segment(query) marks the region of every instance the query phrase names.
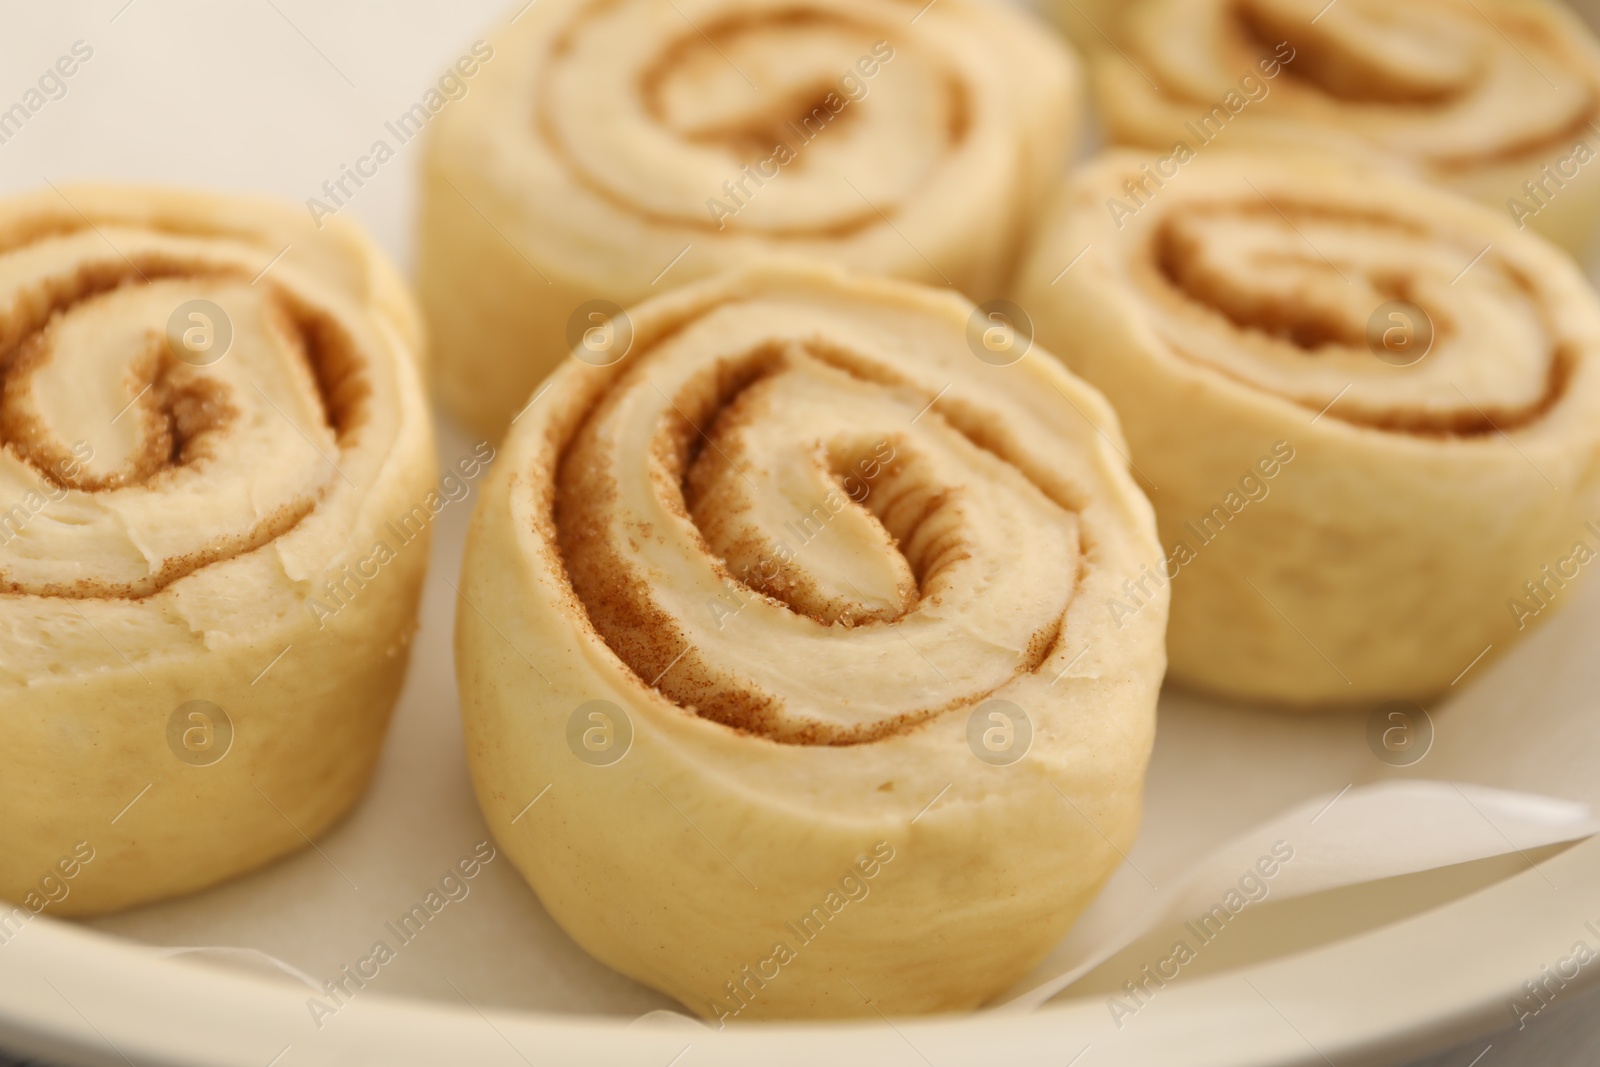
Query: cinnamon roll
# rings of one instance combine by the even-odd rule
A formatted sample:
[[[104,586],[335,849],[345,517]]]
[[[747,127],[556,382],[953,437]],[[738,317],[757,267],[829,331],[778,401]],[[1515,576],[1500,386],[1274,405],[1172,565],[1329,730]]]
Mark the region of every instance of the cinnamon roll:
[[[1056,23],[1082,55],[1092,56],[1100,50],[1113,46],[1116,21],[1127,0],[1054,0],[1044,8],[1053,16]]]
[[[1124,618],[1152,588],[1172,583],[1169,650],[1174,678],[1221,693],[1295,705],[1429,696],[1447,687],[1489,650],[1502,651],[1558,601],[1577,544],[1600,513],[1600,304],[1568,256],[1488,208],[1391,175],[1281,157],[1223,153],[1191,160],[1168,179],[1148,158],[1116,152],[1090,165],[1069,184],[1026,271],[1018,300],[1035,319],[1040,339],[1109,397],[1121,413],[1137,468],[1148,478],[1167,556],[1163,573],[1105,608]]]
[[[1229,147],[1324,149],[1390,164],[1493,206],[1522,228],[1533,228],[1581,255],[1592,242],[1600,200],[1600,44],[1577,17],[1554,0],[1422,0],[1400,4],[1376,0],[1127,0],[1110,30],[1117,47],[1099,50],[1093,69],[1098,101],[1112,141],[1171,153],[1181,143],[1196,152]]]
[[[426,525],[414,513],[435,479],[432,440],[420,377],[418,320],[398,279],[358,230],[335,223],[318,232],[291,207],[187,192],[89,186],[0,200],[0,680],[6,724],[0,755],[0,884],[0,917],[95,914],[199,889],[301,847],[352,806],[369,779],[405,667],[426,555]],[[62,899],[42,890],[71,856],[82,865]],[[415,531],[402,543],[388,523]]]
[[[439,350],[435,387],[449,408],[483,434],[500,434],[542,379],[613,312],[655,293],[772,254],[821,258],[877,273],[954,286],[982,301],[1008,286],[1025,226],[1067,157],[1078,120],[1079,77],[1075,61],[1031,17],[989,0],[689,0],[675,4],[546,0],[525,10],[492,41],[466,95],[434,119],[423,175],[418,266],[419,293]]]
[[[949,293],[822,268],[763,268],[690,286],[634,309],[632,352],[612,366],[565,365],[514,428],[472,520],[463,574],[456,644],[468,754],[480,804],[496,837],[563,928],[598,958],[717,1021],[969,1009],[1016,981],[1063,932],[1119,861],[1135,832],[1163,662],[1164,598],[1118,631],[1101,608],[1127,575],[1160,563],[1149,507],[1128,475],[1116,422],[1103,400],[1012,329]]]

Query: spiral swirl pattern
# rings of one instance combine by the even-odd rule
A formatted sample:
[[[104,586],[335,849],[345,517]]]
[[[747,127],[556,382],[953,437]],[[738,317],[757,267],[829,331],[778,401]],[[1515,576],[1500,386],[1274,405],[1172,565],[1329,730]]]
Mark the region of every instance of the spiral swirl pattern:
[[[1129,259],[1139,292],[1152,309],[1152,324],[1175,353],[1330,418],[1396,433],[1487,435],[1527,425],[1558,401],[1570,375],[1575,339],[1559,320],[1557,292],[1540,274],[1487,238],[1423,215],[1361,202],[1305,198],[1290,187],[1240,184],[1228,193],[1152,206],[1159,215]],[[1390,302],[1403,302],[1421,310],[1426,317],[1394,327],[1416,331],[1427,353],[1404,367],[1373,358],[1373,317]]]
[[[682,705],[726,724],[788,742],[837,744],[872,740],[951,707],[969,706],[1040,666],[1055,649],[1079,571],[1079,529],[1072,501],[1052,479],[1037,484],[1024,472],[1048,470],[1048,460],[983,431],[1006,422],[993,408],[931,401],[939,386],[871,351],[829,344],[833,317],[777,301],[718,309],[648,353],[591,416],[563,463],[556,504],[561,543],[576,590],[601,633],[636,673]],[[1006,604],[1003,614],[985,611],[985,602]]]
[[[897,208],[972,137],[966,84],[945,54],[897,53],[883,38],[888,28],[821,8],[754,19],[746,12],[718,11],[702,37],[674,12],[647,3],[591,8],[573,21],[556,44],[538,93],[540,130],[548,146],[585,186],[619,207],[665,223],[711,231],[722,227],[706,210],[708,194],[736,206],[721,184],[744,167],[773,157],[777,145],[811,149],[801,168],[749,200],[748,209],[728,218],[734,228],[779,237],[853,233],[880,220],[866,200]],[[880,86],[853,71],[858,57],[897,65]],[[854,107],[839,79],[846,74],[867,93],[882,88],[871,107]],[[862,196],[852,203],[835,196],[842,179],[860,170]],[[742,70],[761,72],[754,92],[743,80]],[[621,37],[631,45],[619,58],[613,42]],[[596,121],[609,113],[624,116],[621,124]],[[878,155],[892,143],[901,151]]]
[[[421,289],[448,363],[439,376],[446,398],[477,421],[507,423],[521,397],[566,354],[565,321],[582,302],[603,298],[623,307],[645,297],[663,272],[677,285],[772,254],[815,257],[991,296],[1005,284],[1015,264],[1026,219],[1065,160],[1073,128],[1077,73],[1069,54],[1014,11],[972,0],[939,3],[921,13],[903,0],[697,0],[679,5],[558,0],[532,9],[501,36],[468,95],[441,115],[427,166]],[[501,389],[485,383],[478,362],[524,368]],[[524,297],[497,299],[504,273]],[[505,306],[526,322],[511,332]]]
[[[290,530],[309,513],[336,478],[339,452],[366,416],[366,387],[354,371],[353,341],[333,317],[271,280],[250,284],[262,261],[252,246],[113,228],[55,235],[6,251],[0,305],[12,310],[0,323],[4,394],[0,406],[0,494],[18,499],[41,479],[67,493],[41,524],[26,526],[0,549],[0,578],[8,591],[42,596],[143,598],[202,568],[259,547]],[[193,365],[174,353],[167,326],[175,308],[202,299],[221,310],[223,321],[189,326],[232,334],[227,354],[212,366]]]
[[[92,835],[100,877],[72,895],[67,914],[106,911],[200,888],[297,848],[349,808],[368,780],[401,677],[426,553],[417,547],[384,556],[385,570],[352,580],[348,571],[428,489],[435,461],[419,377],[418,322],[400,281],[357,230],[337,224],[318,232],[291,207],[153,189],[73,187],[0,202],[0,688],[10,717],[0,776],[10,786],[0,808],[9,846],[0,861],[0,898],[18,899],[66,844]],[[171,745],[169,719],[196,705],[225,717],[229,748],[202,759]],[[142,788],[139,817],[107,823]]]
[[[838,976],[871,966],[884,1011],[921,1012],[976,1005],[1017,979],[1088,901],[1134,830],[1162,668],[1163,592],[1120,628],[1104,610],[1115,589],[1158,563],[1148,507],[1127,473],[1115,420],[1101,399],[1035,349],[1000,367],[968,333],[982,313],[950,293],[825,268],[771,265],[686,287],[630,311],[636,338],[627,358],[607,368],[571,362],[519,419],[475,513],[463,570],[457,642],[467,747],[480,800],[498,839],[559,922],[593,954],[711,1016],[730,1012],[724,980],[808,913],[820,872],[849,869],[875,841],[882,855],[912,854],[869,917],[830,928],[739,1017],[855,1016],[871,1011]],[[589,726],[629,742],[602,761],[588,748]],[[519,819],[528,797],[548,786],[550,799]],[[950,909],[950,899],[982,899],[984,908]]]
[[[1600,307],[1570,257],[1480,205],[1385,171],[1307,157],[1231,152],[1192,158],[1163,177],[1147,157],[1116,151],[1088,165],[1067,187],[1017,298],[1034,313],[1041,339],[1110,396],[1124,416],[1134,460],[1152,481],[1173,594],[1169,649],[1174,677],[1233,696],[1297,705],[1431,698],[1487,647],[1504,648],[1527,628],[1507,605],[1526,593],[1525,583],[1580,535],[1600,494]]]
[[[1600,117],[1600,45],[1574,15],[1545,0],[1431,0],[1402,4],[1362,0],[1328,6],[1312,0],[1138,0],[1125,6],[1115,22],[1118,50],[1102,49],[1095,62],[1100,101],[1114,141],[1166,150],[1182,139],[1192,146],[1333,149],[1405,168],[1504,210],[1510,197],[1524,201],[1524,215],[1539,207],[1530,223],[1569,247],[1579,248],[1593,227],[1597,182],[1582,164],[1594,154]]]

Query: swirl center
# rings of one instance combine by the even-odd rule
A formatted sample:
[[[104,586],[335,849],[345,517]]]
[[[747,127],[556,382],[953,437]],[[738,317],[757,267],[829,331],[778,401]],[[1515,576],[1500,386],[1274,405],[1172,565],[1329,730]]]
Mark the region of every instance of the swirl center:
[[[1173,206],[1152,229],[1144,284],[1164,313],[1157,321],[1176,352],[1320,412],[1336,394],[1341,399],[1328,416],[1371,427],[1421,434],[1481,434],[1516,428],[1538,417],[1559,397],[1566,375],[1564,348],[1535,278],[1506,253],[1393,212],[1293,201],[1280,193],[1268,203],[1252,191],[1244,201],[1188,202]],[[1427,315],[1432,341],[1427,358],[1400,367],[1375,356],[1368,331],[1375,311],[1396,300],[1417,306]]]
[[[657,221],[718,231],[733,227],[774,236],[843,235],[880,223],[937,173],[942,162],[967,135],[968,110],[965,82],[942,54],[907,39],[906,27],[876,22],[821,3],[730,14],[715,4],[692,5],[681,15],[667,5],[624,2],[584,7],[562,33],[540,78],[537,120],[546,140],[583,185],[621,208]],[[725,213],[708,210],[710,202],[722,203]]]
[[[5,253],[0,267],[0,589],[40,596],[141,598],[202,567],[259,547],[286,533],[310,512],[337,474],[342,439],[361,421],[363,391],[348,338],[323,314],[271,282],[251,285],[247,266],[260,252],[215,241],[109,227],[47,236]],[[225,331],[226,342],[211,361],[195,362],[173,347],[169,327],[176,313],[189,306],[212,308],[193,328]]]

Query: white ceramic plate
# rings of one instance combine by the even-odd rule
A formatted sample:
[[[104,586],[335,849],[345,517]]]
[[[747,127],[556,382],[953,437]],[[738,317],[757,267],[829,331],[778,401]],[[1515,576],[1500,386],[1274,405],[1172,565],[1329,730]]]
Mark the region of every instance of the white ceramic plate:
[[[171,956],[153,946],[227,946],[263,952],[320,981],[356,959],[455,860],[485,838],[462,760],[450,651],[453,590],[469,500],[441,515],[412,672],[374,789],[353,816],[312,850],[205,894],[76,927],[43,918],[0,948],[0,1046],[72,1063],[241,1065],[573,1062],[660,1065],[784,1063],[1254,1064],[1395,1062],[1514,1022],[1510,1002],[1582,939],[1599,946],[1600,840],[1545,858],[1511,857],[1508,878],[1454,901],[1436,883],[1384,886],[1313,915],[1263,907],[1237,937],[1117,1029],[1102,992],[1065,998],[1037,1014],[826,1026],[745,1026],[718,1033],[686,1020],[640,1016],[672,1004],[599,965],[564,937],[504,860],[490,864],[471,891],[320,1029],[293,979],[252,974],[240,954]],[[0,71],[42,70],[79,38],[96,51],[70,89],[0,149],[0,185],[9,192],[72,179],[111,177],[257,190],[303,201],[369,144],[384,119],[406,108],[445,65],[502,14],[500,1],[318,4],[305,0],[223,6],[192,0],[105,0],[6,11]],[[1292,803],[1378,773],[1357,717],[1294,719],[1224,708],[1169,693],[1151,774],[1145,829],[1132,860],[1157,882],[1215,843]],[[1437,748],[1422,771],[1599,803],[1600,740],[1581,713],[1596,684],[1592,635],[1600,629],[1600,599],[1591,591],[1506,663],[1478,668],[1462,706],[1440,717]],[[349,207],[403,263],[408,261],[413,155],[400,154]],[[1567,1004],[1600,979],[1600,965],[1585,969],[1557,998]],[[451,462],[474,444],[445,428],[441,458]],[[1361,933],[1349,915],[1387,911],[1393,922]],[[1127,892],[1138,875],[1125,868],[1106,892]],[[1297,952],[1262,961],[1291,940]]]

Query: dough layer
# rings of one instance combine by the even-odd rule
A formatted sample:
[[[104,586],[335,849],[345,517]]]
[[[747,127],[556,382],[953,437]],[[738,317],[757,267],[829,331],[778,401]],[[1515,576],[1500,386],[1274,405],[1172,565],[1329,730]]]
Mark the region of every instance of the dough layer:
[[[203,888],[299,848],[349,810],[368,782],[405,667],[427,552],[427,528],[409,509],[423,502],[435,478],[431,431],[420,381],[420,323],[400,282],[363,234],[337,222],[318,232],[290,206],[161,189],[79,186],[0,201],[0,706],[6,742],[0,749],[0,898],[55,915],[97,914]],[[81,842],[92,855],[63,901],[50,900],[40,885]],[[414,536],[402,541],[389,524],[410,522]]]
[[[462,579],[456,648],[469,755],[480,803],[497,839],[561,925],[598,958],[714,1019],[870,1016],[973,1008],[1017,980],[1060,937],[1117,864],[1135,833],[1163,663],[1164,596],[1120,631],[1103,611],[1123,577],[1159,562],[1150,510],[1126,471],[1117,423],[1101,399],[1039,349],[1004,367],[979,359],[968,339],[975,309],[949,293],[812,266],[766,267],[698,284],[633,309],[634,350],[613,367],[564,366],[515,426],[473,518]]]
[[[941,0],[921,12],[906,0],[685,0],[675,5],[636,0],[540,0],[494,38],[466,96],[448,105],[431,125],[422,178],[418,288],[437,346],[436,389],[452,412],[487,436],[497,439],[535,388],[605,315],[670,288],[763,258],[801,256],[959,289],[980,301],[1000,296],[1014,272],[1026,224],[1070,155],[1079,121],[1080,73],[1072,56],[1033,18],[993,0]]]
[[[1600,518],[1600,303],[1574,263],[1560,251],[1480,205],[1382,172],[1332,166],[1326,159],[1223,153],[1193,159],[1156,187],[1148,156],[1119,151],[1091,163],[1066,186],[1015,298],[1034,317],[1040,340],[1105,393],[1121,414],[1137,469],[1152,487],[1173,595],[1169,648],[1174,678],[1224,694],[1291,705],[1425,698],[1447,687],[1490,646],[1499,653],[1562,601],[1577,543],[1600,544],[1586,524]]]
[[[1533,228],[1581,257],[1591,248],[1600,207],[1600,43],[1575,14],[1553,0],[1342,0],[1329,6],[1325,0],[1127,0],[1104,24],[1117,47],[1098,49],[1092,66],[1095,96],[1112,142],[1169,153],[1180,140],[1196,151],[1273,148],[1333,153],[1396,169],[1486,203],[1523,228]]]

